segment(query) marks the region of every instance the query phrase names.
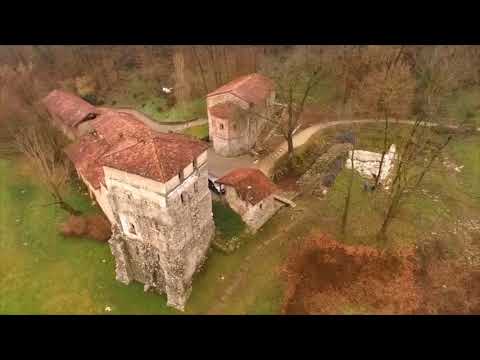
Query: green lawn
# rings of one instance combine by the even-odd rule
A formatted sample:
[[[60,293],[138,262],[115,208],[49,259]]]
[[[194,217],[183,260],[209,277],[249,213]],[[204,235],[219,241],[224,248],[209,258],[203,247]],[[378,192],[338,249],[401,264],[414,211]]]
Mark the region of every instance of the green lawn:
[[[65,238],[58,234],[57,227],[67,216],[63,211],[53,206],[41,207],[52,200],[21,160],[0,160],[0,252],[0,314],[105,314],[105,307],[110,306],[113,314],[181,314],[166,306],[166,297],[144,292],[142,285],[134,283],[127,286],[115,281],[114,262],[107,245],[84,239]],[[231,314],[274,314],[280,311],[284,283],[280,275],[281,266],[291,247],[313,233],[329,232],[344,242],[376,245],[374,236],[381,217],[381,194],[375,199],[361,191],[362,180],[357,176],[355,180],[352,210],[347,236],[343,239],[338,235],[338,221],[349,171],[344,169],[324,201],[305,196],[296,198],[296,209],[283,208],[255,235],[241,235],[242,243],[240,248],[228,255],[212,249],[202,271],[195,276],[191,297],[186,307],[186,314],[222,313]],[[424,188],[429,195],[421,193],[411,197],[397,220],[392,223],[390,235],[396,245],[413,244],[429,236],[432,232],[447,233],[448,245],[453,253],[459,249],[462,237],[451,233],[455,219],[465,217],[480,219],[480,135],[464,137],[452,143],[448,150],[448,156],[464,167],[460,173],[445,168],[437,163],[433,173],[426,178]],[[244,226],[236,215],[214,202],[214,216],[217,228],[225,238],[245,234]],[[76,207],[85,211],[94,212],[98,210],[80,190],[72,187],[68,200]],[[374,134],[376,129],[370,127],[360,133],[361,147],[374,149],[380,137]],[[345,313],[357,312],[356,308],[346,308]],[[224,304],[219,300],[228,292]]]
[[[183,131],[184,134],[190,135],[195,137],[199,139],[204,139],[208,137],[209,133],[209,129],[208,124],[204,124],[202,125],[201,125],[190,127]]]
[[[462,241],[461,234],[453,234],[454,219],[480,218],[480,134],[457,137],[446,149],[445,155],[459,166],[464,165],[461,173],[447,168],[437,161],[432,172],[426,176],[420,190],[406,199],[405,204],[397,219],[393,221],[389,236],[395,245],[412,244],[423,238],[428,237],[433,233],[447,233],[453,248]],[[382,221],[386,198],[384,192],[372,194],[363,192],[362,187],[364,180],[355,172],[354,179],[351,214],[348,233],[343,240],[349,243],[369,244],[377,246],[375,235]],[[328,146],[339,132],[352,129],[357,135],[358,149],[381,152],[383,140],[381,125],[371,124],[359,125],[326,130],[312,137],[308,143],[298,149],[297,154],[299,158],[297,172],[302,173],[315,159],[319,150]],[[324,200],[312,200],[310,208],[317,209],[319,217],[333,220],[325,223],[325,228],[339,238],[339,219],[341,218],[350,170],[344,169],[337,178],[335,184]],[[410,127],[406,125],[392,125],[393,134],[389,144],[395,143],[398,149]],[[280,159],[279,166],[285,163],[285,159]]]
[[[114,273],[114,260],[107,245],[86,239],[66,238],[58,234],[57,227],[68,215],[55,206],[40,206],[51,202],[51,198],[19,159],[0,159],[0,200],[3,205],[0,209],[0,314],[106,314],[105,307],[110,305],[112,314],[182,314],[166,306],[166,298],[152,293],[143,293],[143,285],[134,283],[126,286],[116,281]],[[229,255],[211,250],[205,266],[194,281],[192,294],[186,308],[186,313],[200,314],[208,312],[211,306],[218,302],[218,296],[241,266],[246,255],[251,253],[263,238],[248,236],[240,249]],[[256,301],[255,311],[271,312],[276,309],[271,293],[271,273],[268,263],[262,263],[265,273],[252,281],[253,290],[259,297]],[[214,210],[216,225],[228,236],[234,236],[243,231],[244,227],[237,215],[227,212],[216,206]],[[99,211],[84,194],[76,188],[69,193],[69,202],[79,209],[89,212]],[[240,309],[235,296],[223,311],[227,313],[247,311]]]
[[[120,87],[116,87],[107,94],[104,99],[107,106],[122,107],[132,107],[146,114],[154,120],[162,123],[167,122],[185,122],[206,116],[206,103],[204,98],[197,99],[170,107],[165,94],[161,92],[159,85],[141,78],[131,73],[127,78],[126,84]]]
[[[460,90],[453,94],[450,98],[447,105],[447,110],[450,117],[454,118],[458,122],[463,122],[468,121],[476,124],[477,127],[480,127],[480,87],[476,86],[469,88]]]

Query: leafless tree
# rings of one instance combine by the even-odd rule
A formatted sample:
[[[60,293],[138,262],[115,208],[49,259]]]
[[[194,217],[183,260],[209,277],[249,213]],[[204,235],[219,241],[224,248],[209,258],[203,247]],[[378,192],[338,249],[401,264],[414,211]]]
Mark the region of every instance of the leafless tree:
[[[408,64],[403,59],[403,47],[374,47],[370,49],[369,59],[370,58],[369,71],[362,81],[356,95],[357,99],[357,104],[363,112],[384,122],[382,155],[380,161],[378,173],[375,177],[375,184],[374,188],[377,189],[379,184],[386,154],[388,150],[390,137],[389,128],[391,119],[405,117],[410,115],[414,98],[415,86],[415,79]]]
[[[441,135],[434,131],[434,123],[441,123],[447,114],[445,110],[446,99],[457,84],[458,79],[454,71],[462,54],[454,49],[444,46],[431,48],[419,53],[415,67],[419,81],[416,97],[415,118],[414,123],[403,145],[398,154],[399,157],[391,187],[391,191],[381,227],[377,235],[378,239],[386,241],[388,228],[400,209],[402,204],[409,194],[414,194],[422,183],[425,177],[431,170],[433,165],[456,135],[449,133]]]
[[[288,145],[288,165],[293,168],[294,160],[294,148],[293,139],[294,133],[302,124],[302,117],[306,105],[312,102],[316,91],[328,72],[327,67],[320,57],[308,57],[308,50],[304,47],[295,47],[288,55],[279,57],[270,57],[265,60],[266,65],[262,71],[275,82],[277,102],[283,103],[283,111],[274,112],[266,116],[254,112],[251,114],[260,117],[277,128],[285,139]]]
[[[54,199],[54,204],[58,204],[61,208],[74,215],[78,215],[80,213],[67,203],[63,194],[70,174],[70,166],[62,151],[64,144],[62,137],[56,133],[54,129],[44,122],[40,121],[33,121],[28,124],[25,124],[14,133],[14,138],[15,144],[18,149],[27,159],[34,170],[38,178],[46,187]]]
[[[350,212],[352,192],[354,176],[355,167],[354,162],[356,140],[354,137],[351,142],[352,144],[352,149],[350,153],[351,171],[349,176],[345,198],[345,202],[342,216],[341,231],[343,235],[345,235]]]

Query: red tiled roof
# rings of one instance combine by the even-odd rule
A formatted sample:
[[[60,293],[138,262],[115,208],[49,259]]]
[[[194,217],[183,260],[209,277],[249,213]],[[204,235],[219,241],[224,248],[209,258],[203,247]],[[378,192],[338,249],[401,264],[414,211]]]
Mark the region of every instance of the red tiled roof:
[[[68,146],[65,151],[83,177],[95,188],[99,188],[104,179],[103,166],[109,167],[155,180],[165,182],[175,176],[199,155],[208,148],[207,144],[184,135],[169,133],[159,133],[150,129],[132,115],[110,111],[96,118],[92,123],[95,131],[80,138],[78,142]]]
[[[131,173],[162,182],[166,182],[179,173],[200,154],[209,147],[206,143],[192,139],[184,135],[178,134],[174,134],[154,133],[152,130],[151,137],[143,140],[139,140],[131,146],[127,146],[118,151],[114,150],[103,156],[101,161],[103,165],[127,172]]]
[[[241,108],[237,105],[233,103],[229,102],[224,102],[226,103],[220,103],[213,106],[209,109],[211,115],[223,119],[230,119],[234,117],[237,112],[241,111]]]
[[[244,100],[249,103],[260,104],[266,99],[274,88],[274,84],[272,80],[258,73],[254,73],[252,74],[246,75],[236,79],[224,85],[207,95],[208,96],[212,96],[227,93],[231,93]]]
[[[129,113],[119,112],[113,110],[109,110],[92,121],[92,126],[100,137],[105,138],[108,142],[112,144],[124,138],[128,138],[143,139],[150,136],[152,130],[146,126],[143,122],[138,119],[133,115]]]
[[[216,182],[235,188],[241,198],[245,201],[249,201],[253,206],[265,198],[279,190],[276,186],[263,172],[258,169],[250,168],[239,168],[230,172],[218,180]]]
[[[74,164],[78,172],[96,189],[98,189],[103,181],[104,176],[102,167],[98,160],[99,160],[102,155],[107,152],[110,146],[104,139],[101,139],[91,134],[86,134],[80,138],[77,142],[68,145],[64,150],[69,158]]]
[[[95,107],[74,94],[60,90],[52,90],[42,101],[49,113],[58,116],[67,126],[74,127],[84,120],[90,113],[98,113]]]

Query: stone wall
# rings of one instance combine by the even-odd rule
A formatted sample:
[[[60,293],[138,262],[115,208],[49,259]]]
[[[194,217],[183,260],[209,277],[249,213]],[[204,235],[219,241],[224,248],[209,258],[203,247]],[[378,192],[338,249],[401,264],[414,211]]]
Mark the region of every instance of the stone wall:
[[[167,294],[168,305],[183,310],[191,290],[192,277],[204,261],[214,233],[214,227],[210,192],[208,186],[206,162],[189,174],[185,179],[166,194],[147,189],[144,182],[125,183],[120,178],[112,178],[112,171],[105,174],[108,188],[108,196],[115,218],[115,230],[110,243],[112,253],[116,259],[116,278],[125,283],[135,280],[158,292]]]
[[[266,223],[284,204],[274,199],[272,194],[258,203],[253,205],[248,202],[241,199],[234,188],[226,185],[225,198],[233,210],[238,213],[249,228],[250,231],[254,233]]]
[[[343,165],[344,160],[347,156],[348,152],[352,147],[352,145],[348,143],[344,143],[342,144],[335,144],[329,148],[326,152],[317,159],[313,164],[300,178],[297,182],[299,186],[305,189],[313,188],[312,191],[322,186],[322,180],[323,176],[329,172],[336,161],[341,160]]]
[[[216,104],[229,102],[237,105],[241,109],[262,115],[258,116],[245,113],[239,120],[229,119],[221,119],[211,115],[208,109],[209,131],[209,136],[214,148],[215,152],[226,157],[232,157],[241,155],[249,152],[255,145],[258,136],[265,125],[265,121],[262,117],[268,116],[271,107],[270,105],[274,100],[276,94],[272,91],[272,95],[266,100],[265,105],[257,105],[250,108],[249,104],[241,99],[229,93],[212,96],[207,98],[207,108],[209,109]]]
[[[222,103],[231,102],[239,106],[241,109],[248,110],[249,104],[245,101],[241,99],[236,96],[228,93],[221,94],[207,97],[206,102],[207,106],[208,124],[210,129],[214,128],[212,121],[212,117],[210,113],[210,108],[218,104]],[[210,141],[213,141],[213,132],[210,130],[209,137]]]

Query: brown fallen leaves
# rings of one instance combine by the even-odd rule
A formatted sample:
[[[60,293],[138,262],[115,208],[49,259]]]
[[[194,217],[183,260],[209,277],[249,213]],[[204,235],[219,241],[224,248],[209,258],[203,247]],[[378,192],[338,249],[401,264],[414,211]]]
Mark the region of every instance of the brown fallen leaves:
[[[282,311],[287,314],[329,314],[352,313],[389,314],[480,314],[480,269],[465,265],[454,259],[443,259],[437,256],[429,256],[427,260],[420,261],[418,250],[407,248],[393,252],[380,251],[372,247],[357,245],[345,245],[337,242],[326,236],[319,236],[306,241],[302,247],[291,254],[282,270],[287,284]]]

